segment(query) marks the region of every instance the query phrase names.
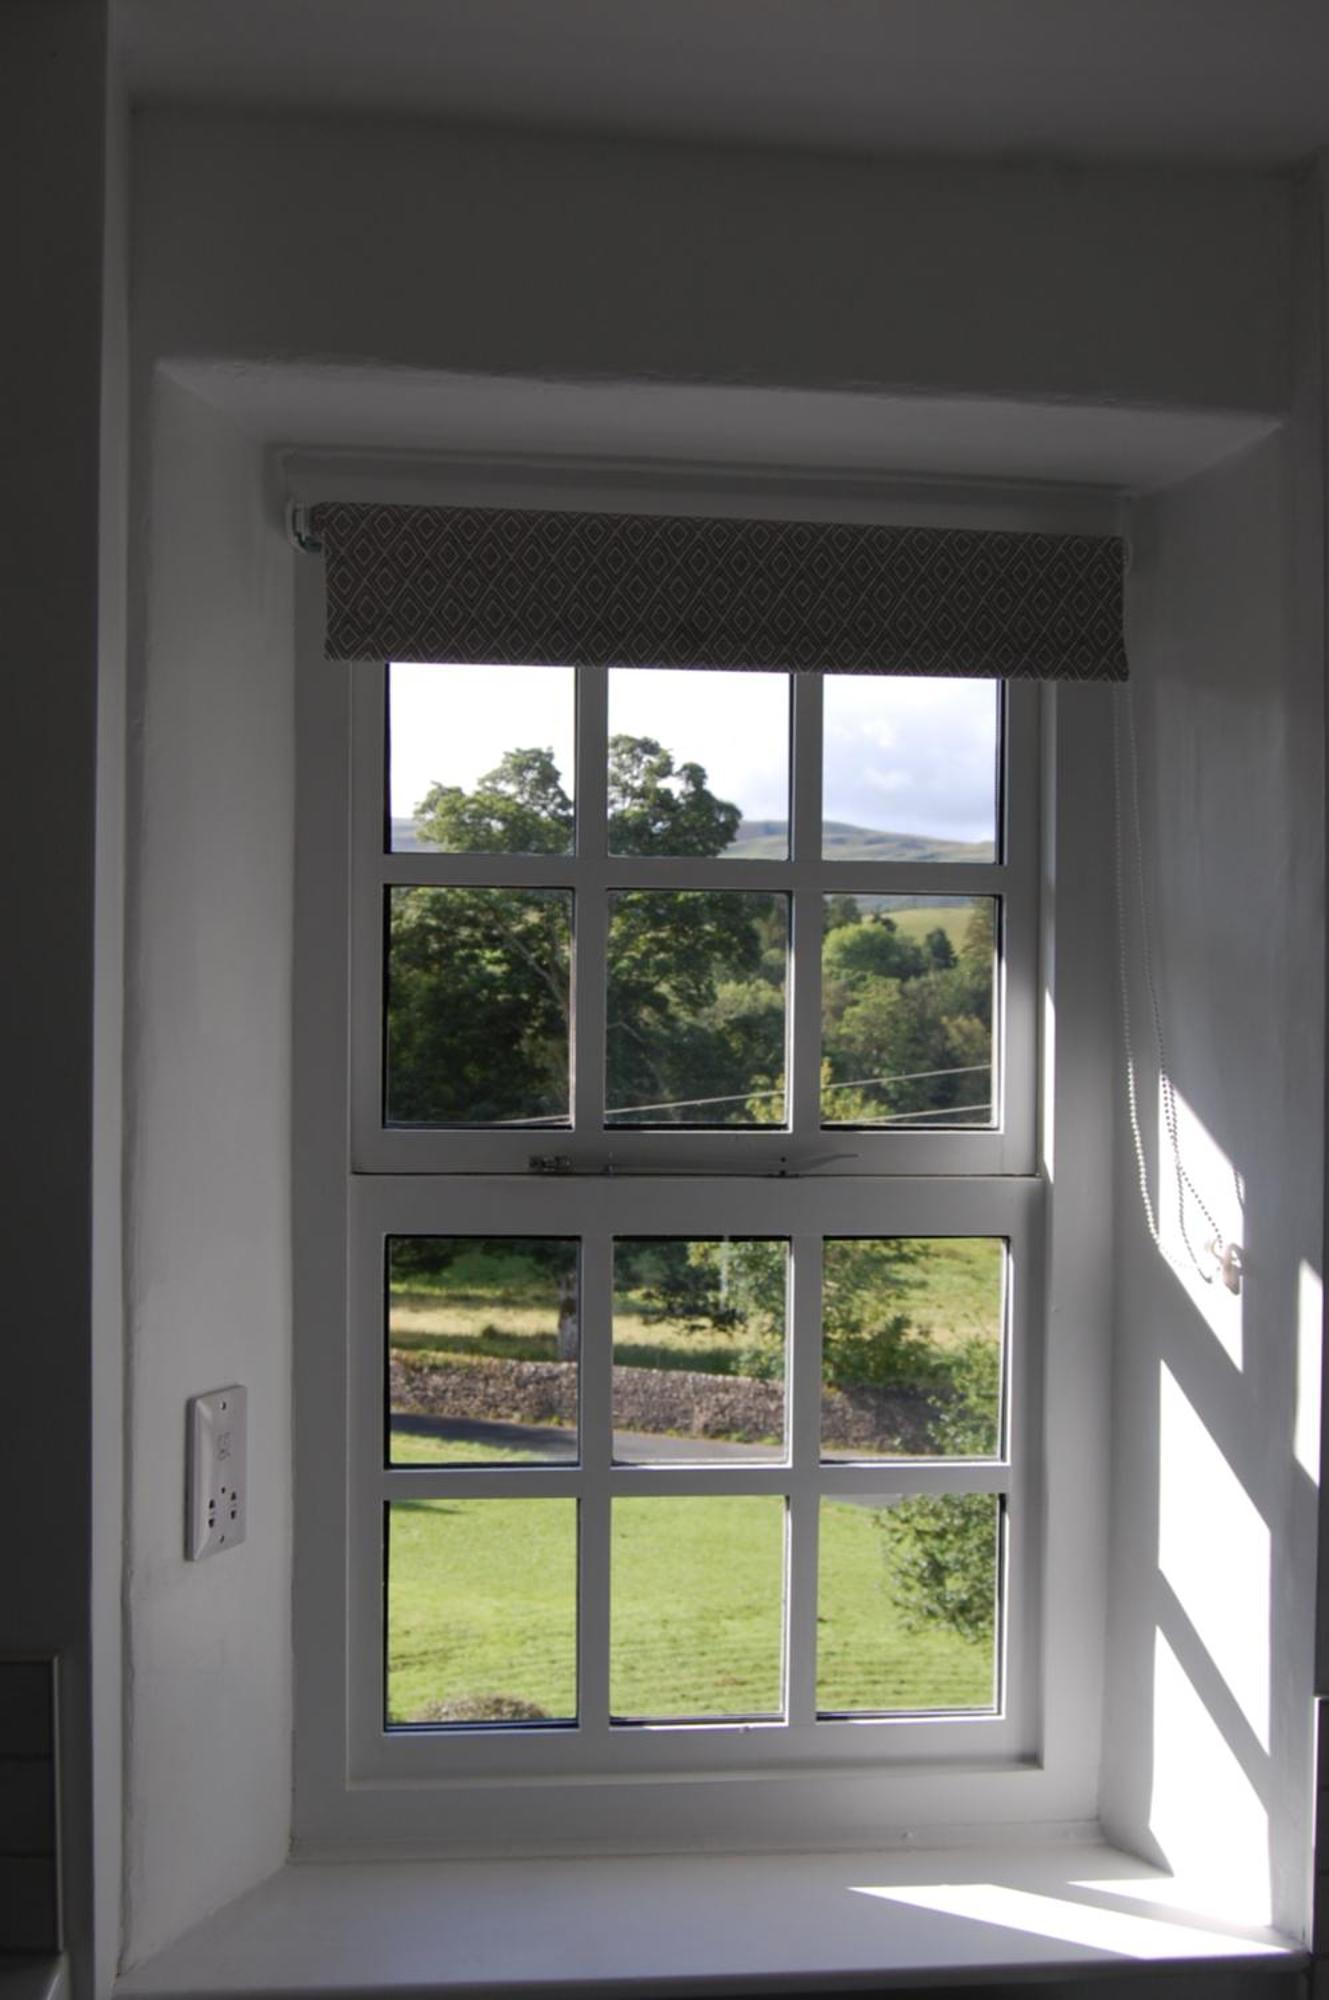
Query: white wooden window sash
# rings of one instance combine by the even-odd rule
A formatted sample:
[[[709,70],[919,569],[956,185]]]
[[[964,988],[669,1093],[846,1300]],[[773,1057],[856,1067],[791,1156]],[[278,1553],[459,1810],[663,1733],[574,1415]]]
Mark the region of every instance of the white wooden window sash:
[[[821,680],[793,675],[791,853],[785,862],[610,857],[606,850],[607,674],[578,669],[575,857],[386,852],[386,668],[361,663],[351,672],[351,959],[348,1416],[348,1774],[358,1782],[523,1783],[787,1769],[832,1772],[905,1760],[1024,1759],[1036,1744],[1037,1502],[1029,1442],[1037,1426],[1041,1184],[1035,1175],[1039,690],[1019,684],[1003,689],[1000,858],[991,864],[838,863],[821,860]],[[569,887],[575,893],[572,1128],[392,1129],[383,1124],[384,897],[391,884]],[[580,1457],[576,1466],[386,1466],[385,1245],[391,1235],[508,1235],[574,1237],[580,1242]],[[384,1725],[385,1511],[396,1500],[457,1496],[570,1497],[578,1503],[577,1723],[509,1729],[388,1730]],[[608,892],[633,887],[747,889],[791,898],[786,1130],[604,1129],[604,1003]],[[826,894],[920,893],[999,897],[999,976],[994,1009],[995,1122],[991,1131],[865,1130],[821,1126],[820,959]],[[835,1236],[1000,1236],[1008,1245],[1001,1447],[991,1459],[828,1464],[820,1461],[822,1244]],[[994,1493],[1003,1501],[996,1703],[991,1713],[821,1717],[816,1712],[817,1520],[822,1496]],[[785,1463],[627,1466],[611,1462],[612,1256],[616,1236],[783,1237],[791,1246]],[[614,1724],[609,1716],[610,1517],[618,1495],[771,1494],[786,1499],[784,1716],[777,1720]],[[569,1171],[532,1174],[530,1159],[554,1154]]]
[[[827,1173],[1032,1173],[1035,1166],[1038,937],[1038,688],[1005,684],[999,855],[994,864],[830,862],[821,858],[822,681],[816,675],[793,675],[791,856],[787,861],[608,856],[607,850],[607,674],[602,668],[577,669],[576,777],[577,853],[566,857],[384,851],[386,668],[366,663],[353,669],[352,988],[352,1165],[361,1172],[507,1172],[524,1170],[533,1157],[560,1158],[575,1171],[630,1170],[725,1172],[801,1171],[812,1159]],[[572,1105],[571,1127],[465,1128],[386,1127],[383,1120],[384,898],[391,885],[567,888],[574,891]],[[646,1129],[604,1125],[605,958],[609,892],[630,888],[723,889],[771,893],[790,897],[791,947],[787,999],[787,1129]],[[826,894],[917,894],[985,895],[999,900],[1000,948],[994,1003],[994,1123],[991,1130],[877,1130],[820,1125],[820,964]]]
[[[919,1181],[635,1177],[612,1179],[357,1177],[351,1194],[351,1313],[357,1328],[350,1383],[352,1477],[350,1706],[352,1769],[363,1777],[552,1780],[708,1769],[837,1768],[900,1758],[1020,1755],[1031,1740],[1036,1582],[1030,1528],[1035,1504],[1027,1443],[1036,1419],[1037,1381],[1030,1359],[1037,1318],[1041,1189],[1033,1179]],[[389,1235],[496,1233],[580,1238],[580,1463],[555,1466],[385,1466],[384,1247]],[[461,1497],[575,1498],[579,1505],[578,1722],[509,1729],[385,1730],[384,1717],[385,1509],[395,1501]],[[882,1236],[1001,1236],[1009,1245],[1001,1448],[990,1458],[849,1463],[821,1461],[821,1268],[825,1239]],[[628,1465],[612,1463],[611,1354],[612,1251],[615,1237],[713,1237],[721,1231],[788,1239],[791,1259],[785,1463]],[[991,1493],[1003,1499],[996,1703],[991,1712],[819,1718],[816,1705],[817,1513],[821,1497]],[[786,1499],[784,1719],[614,1724],[609,1711],[610,1509],[615,1497],[655,1495],[776,1495]]]

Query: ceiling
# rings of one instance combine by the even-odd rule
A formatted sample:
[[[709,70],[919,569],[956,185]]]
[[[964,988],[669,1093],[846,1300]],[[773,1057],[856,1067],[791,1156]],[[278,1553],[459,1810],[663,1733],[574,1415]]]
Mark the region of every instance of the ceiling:
[[[140,99],[424,114],[542,128],[877,154],[1286,166],[1329,144],[1329,0],[112,0],[132,92]]]

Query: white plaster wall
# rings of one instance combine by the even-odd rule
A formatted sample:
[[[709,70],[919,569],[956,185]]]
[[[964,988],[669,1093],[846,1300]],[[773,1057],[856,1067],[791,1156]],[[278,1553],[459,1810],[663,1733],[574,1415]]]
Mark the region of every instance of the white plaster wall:
[[[1148,1237],[1128,1132],[1118,1131],[1114,1558],[1109,1624],[1104,1810],[1110,1831],[1191,1876],[1220,1913],[1263,1894],[1280,1926],[1305,1925],[1312,1768],[1311,1714],[1318,1453],[1319,1283],[1323,1257],[1323,733],[1322,528],[1316,384],[1312,353],[1287,435],[1136,511],[1130,644],[1141,753],[1141,789],[1163,1020],[1175,1086],[1209,1137],[1181,1118],[1185,1165],[1225,1234],[1244,1243],[1247,1273],[1240,1300],[1198,1278],[1176,1238],[1177,1191],[1167,1145],[1159,1145],[1157,1075],[1137,944],[1132,979],[1150,1177],[1180,1273]],[[1191,1239],[1199,1249],[1211,1230],[1191,1203]]]
[[[289,1118],[293,803],[290,557],[276,511],[264,508],[262,455],[250,440],[168,380],[155,390],[150,491],[152,542],[133,698],[128,1026],[128,1327],[131,1418],[127,1603],[130,1722],[127,1750],[126,1961],[133,1962],[279,1865],[287,1851],[290,1801],[289,1450],[290,1267]],[[233,1381],[248,1386],[250,1432],[248,1541],[200,1565],[183,1559],[185,1399]]]
[[[1276,413],[1287,396],[1288,206],[1282,184],[1258,177],[920,169],[326,121],[153,111],[137,119],[134,234],[135,441],[150,509],[136,544],[136,740],[130,830],[130,1336],[128,1959],[140,1958],[281,1861],[288,1832],[288,974],[291,842],[289,553],[264,506],[260,442],[161,373],[161,362],[321,361],[503,375],[860,388]],[[183,1405],[188,1394],[234,1378],[251,1388],[251,1529],[246,1547],[196,1569],[181,1560]],[[1243,728],[1249,658],[1224,636],[1232,702],[1208,722],[1216,740]],[[1203,611],[1199,578],[1182,588],[1170,572],[1160,604]],[[1305,686],[1278,711],[1304,757]],[[1191,976],[1207,990],[1215,936],[1200,933]],[[1134,1657],[1127,1618],[1113,1661],[1129,1689]],[[1263,525],[1263,487],[1247,505]]]
[[[555,140],[393,121],[219,115],[194,109],[142,115],[136,184],[139,324],[158,355],[368,361],[497,375],[671,379],[829,389],[871,387],[1256,410],[1282,408],[1286,389],[1287,202],[1281,182],[1263,176],[908,166],[608,141]]]

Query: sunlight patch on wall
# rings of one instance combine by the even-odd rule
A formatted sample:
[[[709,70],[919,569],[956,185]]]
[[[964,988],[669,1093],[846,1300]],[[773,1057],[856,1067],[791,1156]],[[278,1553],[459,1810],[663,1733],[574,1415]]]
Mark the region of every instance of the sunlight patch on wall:
[[[1243,1204],[1234,1165],[1180,1092],[1173,1090],[1170,1099],[1175,1111],[1177,1151],[1193,1192],[1179,1185],[1172,1136],[1168,1128],[1168,1095],[1159,1084],[1159,1109],[1157,1206],[1160,1247],[1194,1307],[1237,1369],[1243,1366],[1243,1301],[1222,1282],[1217,1255],[1210,1248],[1216,1229],[1226,1243],[1244,1244]]]
[[[1263,1926],[1272,1921],[1268,1815],[1255,1790],[1162,1632],[1155,1633],[1153,1777],[1149,1827],[1174,1875],[1176,1893],[1194,1913],[1224,1921]]]
[[[1270,1621],[1272,1548],[1270,1530],[1165,1363],[1160,1370],[1159,1567],[1262,1747],[1268,1749],[1270,1720]]]
[[[1080,1902],[993,1883],[963,1883],[896,1887],[855,1887],[854,1893],[984,1923],[1071,1945],[1096,1956],[1101,1953],[1138,1960],[1231,1956],[1236,1945],[1233,1935]],[[1254,1943],[1241,1939],[1239,1950],[1278,1955],[1279,1946],[1269,1943]]]
[[[1323,1289],[1321,1277],[1303,1258],[1299,1267],[1296,1407],[1294,1425],[1294,1451],[1297,1462],[1312,1481],[1318,1485],[1320,1465],[1323,1323]]]

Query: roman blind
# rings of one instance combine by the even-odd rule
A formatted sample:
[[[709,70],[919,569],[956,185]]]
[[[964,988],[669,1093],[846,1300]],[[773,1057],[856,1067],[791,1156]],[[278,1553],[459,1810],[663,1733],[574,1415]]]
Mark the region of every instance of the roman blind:
[[[1123,632],[1123,545],[1118,538],[1021,532],[542,510],[325,503],[312,508],[310,526],[327,559],[327,657],[508,664],[619,665],[1116,681],[1128,675]]]

